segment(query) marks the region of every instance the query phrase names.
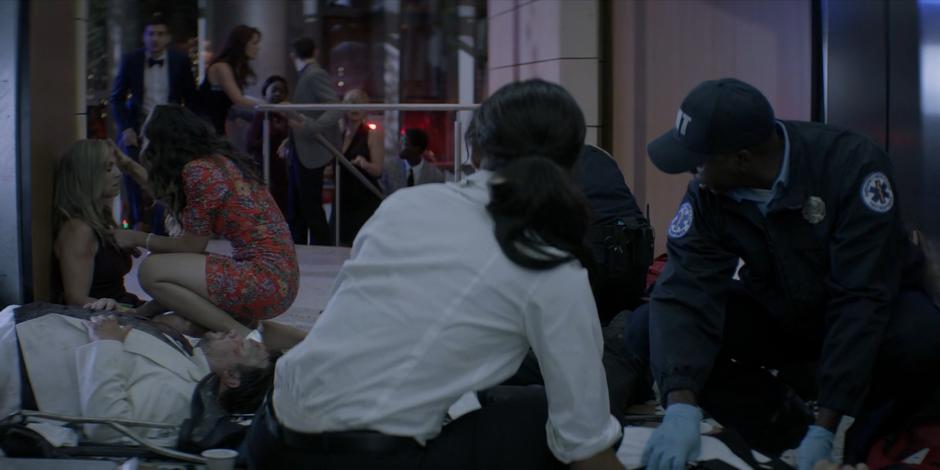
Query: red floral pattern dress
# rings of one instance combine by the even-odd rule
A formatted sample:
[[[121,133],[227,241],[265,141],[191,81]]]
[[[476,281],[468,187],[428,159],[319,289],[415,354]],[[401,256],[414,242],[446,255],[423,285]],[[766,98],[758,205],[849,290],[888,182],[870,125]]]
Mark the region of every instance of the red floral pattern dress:
[[[206,263],[207,290],[211,301],[238,321],[251,327],[259,320],[271,318],[285,312],[295,299],[298,291],[299,271],[295,247],[282,213],[265,187],[257,182],[246,178],[232,161],[222,156],[213,156],[194,160],[186,164],[182,171],[183,188],[187,202],[181,213],[181,223],[186,232],[202,236],[220,236],[230,241],[233,248],[233,257],[208,253]]]

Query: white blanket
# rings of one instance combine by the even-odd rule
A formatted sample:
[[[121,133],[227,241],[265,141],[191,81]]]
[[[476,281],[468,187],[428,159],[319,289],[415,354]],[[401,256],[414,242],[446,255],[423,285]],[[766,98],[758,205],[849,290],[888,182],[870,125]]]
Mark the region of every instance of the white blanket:
[[[617,459],[628,469],[641,467],[641,460],[646,443],[655,429],[647,427],[629,426],[623,429],[623,439],[620,447],[617,451]],[[749,470],[752,468],[733,453],[726,445],[716,438],[706,435],[702,435],[701,452],[698,461],[719,460],[741,470]],[[767,457],[755,451],[752,451],[756,461],[762,463],[770,461]]]

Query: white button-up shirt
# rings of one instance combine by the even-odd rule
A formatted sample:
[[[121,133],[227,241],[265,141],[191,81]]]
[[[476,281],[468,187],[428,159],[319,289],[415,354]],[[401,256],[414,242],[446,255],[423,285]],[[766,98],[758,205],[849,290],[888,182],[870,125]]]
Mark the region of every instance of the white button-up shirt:
[[[498,385],[516,372],[530,346],[538,357],[548,397],[549,417],[546,427],[549,448],[563,462],[584,459],[612,446],[622,429],[609,412],[608,391],[602,361],[602,335],[586,272],[577,262],[542,271],[522,269],[503,254],[494,236],[494,224],[485,207],[489,199],[487,182],[492,173],[482,170],[457,183],[423,185],[392,193],[363,227],[354,242],[351,257],[340,271],[332,297],[308,336],[279,360],[276,370],[273,406],[282,425],[299,432],[370,430],[427,441],[439,434],[447,409],[465,393]]]
[[[169,70],[168,55],[165,51],[160,57],[152,57],[156,60],[163,60],[163,65],[148,66],[150,57],[149,52],[145,57],[143,66],[144,68],[143,99],[141,109],[142,118],[146,118],[154,107],[158,105],[167,103],[169,98]]]

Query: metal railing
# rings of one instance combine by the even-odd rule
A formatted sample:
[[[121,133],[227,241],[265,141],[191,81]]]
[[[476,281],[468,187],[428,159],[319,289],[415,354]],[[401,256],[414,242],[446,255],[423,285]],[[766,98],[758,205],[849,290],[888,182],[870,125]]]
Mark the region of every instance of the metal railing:
[[[270,112],[339,111],[433,111],[454,112],[454,181],[459,181],[461,177],[462,154],[464,137],[460,120],[456,118],[458,111],[472,111],[478,108],[479,104],[347,104],[332,103],[328,104],[259,104],[254,107],[255,111],[263,112],[263,177],[266,185],[270,185]],[[377,187],[331,143],[320,135],[316,135],[317,139],[335,158],[333,216],[335,223],[335,245],[340,245],[340,198],[340,164],[381,200],[385,197],[381,189]]]

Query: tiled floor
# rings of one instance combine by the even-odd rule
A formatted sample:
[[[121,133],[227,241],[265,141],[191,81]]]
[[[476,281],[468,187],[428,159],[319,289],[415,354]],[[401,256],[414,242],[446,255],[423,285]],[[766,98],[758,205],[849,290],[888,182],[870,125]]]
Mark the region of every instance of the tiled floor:
[[[349,256],[349,248],[297,245],[297,252],[301,275],[299,295],[287,312],[276,318],[276,320],[305,329],[309,329],[326,304],[335,279],[342,264]],[[126,288],[142,298],[150,299],[138,284],[137,268],[141,260],[136,258],[132,271],[125,278]],[[212,240],[207,251],[225,254],[230,253],[231,247],[227,241]]]

